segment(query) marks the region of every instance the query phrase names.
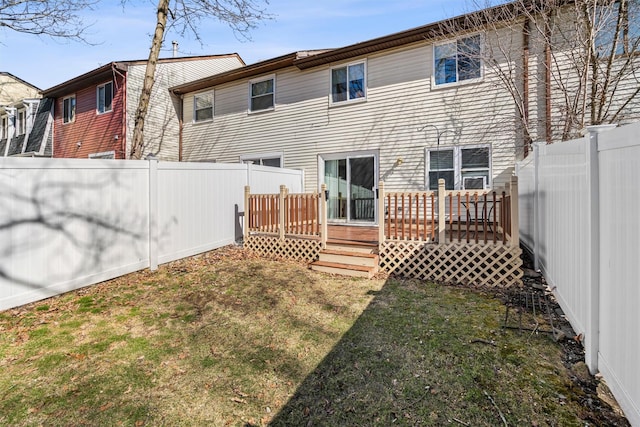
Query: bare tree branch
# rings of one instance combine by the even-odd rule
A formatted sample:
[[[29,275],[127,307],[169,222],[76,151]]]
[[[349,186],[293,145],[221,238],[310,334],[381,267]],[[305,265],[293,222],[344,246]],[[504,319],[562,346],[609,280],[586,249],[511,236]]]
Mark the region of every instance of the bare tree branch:
[[[135,124],[129,153],[131,158],[139,159],[143,156],[144,140],[144,126],[151,93],[155,78],[155,71],[161,47],[168,29],[173,29],[182,35],[191,35],[202,44],[199,29],[203,21],[214,19],[227,24],[238,38],[250,40],[250,31],[257,27],[258,23],[271,17],[261,5],[268,5],[268,0],[159,0],[157,8],[156,27],[153,37],[141,95],[135,115]],[[122,0],[123,6],[128,0]]]
[[[90,9],[96,4],[98,0],[6,0],[0,2],[0,28],[6,28],[18,32],[35,35],[44,35],[56,38],[64,38],[85,41],[84,33],[88,26],[84,22],[80,14],[83,10]]]

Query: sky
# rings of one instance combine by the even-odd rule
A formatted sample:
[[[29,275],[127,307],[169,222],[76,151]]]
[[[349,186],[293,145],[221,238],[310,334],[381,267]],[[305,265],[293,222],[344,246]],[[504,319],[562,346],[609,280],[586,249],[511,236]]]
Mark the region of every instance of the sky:
[[[183,36],[173,33],[166,35],[161,57],[172,57],[172,40],[179,42],[179,56],[190,56],[238,53],[247,64],[302,50],[337,48],[417,27],[468,12],[472,9],[472,1],[465,0],[270,0],[266,9],[274,18],[261,22],[258,27],[250,32],[251,41],[239,41],[228,26],[213,19],[202,22],[199,31],[202,44],[191,35]],[[41,89],[47,89],[113,61],[147,59],[155,22],[155,0],[130,1],[123,6],[119,0],[102,0],[94,9],[85,13],[83,17],[85,23],[91,24],[87,31],[88,44],[19,33],[0,27],[0,71],[8,72]]]

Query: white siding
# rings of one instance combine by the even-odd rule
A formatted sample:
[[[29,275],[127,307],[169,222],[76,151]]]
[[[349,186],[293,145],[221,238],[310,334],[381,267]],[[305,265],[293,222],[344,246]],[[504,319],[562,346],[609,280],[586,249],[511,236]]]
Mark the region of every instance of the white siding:
[[[427,122],[447,131],[441,138],[440,145],[491,144],[494,185],[505,180],[522,148],[515,143],[516,135],[514,130],[515,112],[512,99],[506,91],[496,90],[495,77],[488,75],[479,83],[451,86],[447,88],[432,88],[432,44],[425,42],[360,58],[350,59],[349,64],[363,59],[367,64],[367,101],[329,106],[330,65],[302,71],[293,66],[276,72],[276,107],[274,111],[248,114],[248,79],[215,87],[214,119],[212,123],[192,124],[193,94],[184,95],[184,160],[215,159],[220,162],[237,162],[242,154],[283,151],[285,167],[305,170],[306,190],[316,190],[318,183],[318,155],[365,150],[379,150],[379,178],[383,178],[390,189],[423,189],[425,180],[424,148],[437,146],[435,131],[417,132]],[[400,156],[403,160],[402,166],[394,166]]]
[[[243,63],[234,55],[211,58],[197,59],[186,59],[182,61],[170,62],[159,62],[156,71],[156,79],[152,92],[145,124],[145,131],[143,156],[153,152],[160,160],[178,161],[180,100],[171,97],[168,89],[174,86],[239,67]],[[127,75],[127,154],[130,150],[130,144],[134,127],[135,114],[142,88],[146,68],[146,64],[130,66]]]

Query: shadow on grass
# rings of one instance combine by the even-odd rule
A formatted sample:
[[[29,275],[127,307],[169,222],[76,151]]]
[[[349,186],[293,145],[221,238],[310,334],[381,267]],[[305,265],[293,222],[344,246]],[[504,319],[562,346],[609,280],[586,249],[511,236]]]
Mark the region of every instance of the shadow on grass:
[[[310,375],[301,383],[296,392],[271,422],[270,426],[407,425],[500,425],[504,413],[510,425],[535,422],[556,424],[568,420],[577,421],[576,407],[558,401],[556,396],[568,392],[553,362],[543,360],[541,367],[539,354],[559,352],[546,349],[555,345],[545,337],[535,337],[532,341],[500,330],[500,320],[504,313],[504,306],[492,297],[472,291],[420,282],[389,279],[350,329]]]

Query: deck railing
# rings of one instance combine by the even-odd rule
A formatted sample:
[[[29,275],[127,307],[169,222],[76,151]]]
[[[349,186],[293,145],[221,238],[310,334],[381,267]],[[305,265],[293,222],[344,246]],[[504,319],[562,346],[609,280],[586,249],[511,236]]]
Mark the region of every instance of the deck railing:
[[[378,186],[379,197],[378,201],[380,214],[379,243],[388,240],[413,241],[424,241],[438,243],[444,243],[456,241],[470,243],[497,243],[518,245],[518,228],[517,181],[514,176],[504,189],[488,190],[466,190],[446,191],[444,185],[444,180],[439,180],[438,191],[408,192],[386,192],[382,181]]]
[[[388,240],[445,243],[454,242],[479,244],[498,243],[519,246],[518,220],[517,177],[513,177],[503,189],[485,190],[445,190],[444,180],[439,180],[438,191],[406,192],[387,192],[382,181],[378,184],[379,244]],[[244,229],[245,237],[252,233],[277,235],[281,239],[288,237],[319,237],[324,248],[327,240],[327,215],[326,186],[323,185],[320,193],[289,194],[285,186],[280,186],[280,194],[250,194],[250,187],[245,187],[245,204]]]
[[[248,233],[276,234],[283,240],[285,236],[304,237],[320,237],[323,248],[326,243],[326,197],[324,197],[327,188],[323,185],[320,193],[308,193],[290,194],[284,185],[281,185],[279,194],[250,194],[250,187],[245,186],[245,205],[244,228],[245,237]]]

